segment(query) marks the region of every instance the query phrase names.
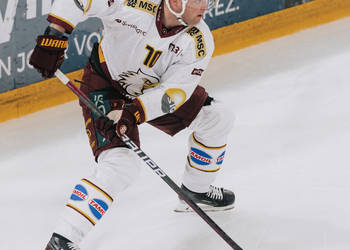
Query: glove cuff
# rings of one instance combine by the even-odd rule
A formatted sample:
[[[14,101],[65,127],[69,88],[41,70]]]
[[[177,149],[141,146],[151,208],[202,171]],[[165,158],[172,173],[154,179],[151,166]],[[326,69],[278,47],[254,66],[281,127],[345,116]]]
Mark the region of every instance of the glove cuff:
[[[62,37],[62,38],[52,35],[41,35],[43,36],[38,36],[37,40],[37,44],[40,48],[44,48],[48,50],[60,52],[60,51],[64,51],[68,46],[68,38],[66,37]]]
[[[146,121],[145,113],[142,105],[138,99],[134,99],[131,104],[127,104],[125,105],[126,107],[124,110],[128,112],[133,115],[137,124],[140,124]]]

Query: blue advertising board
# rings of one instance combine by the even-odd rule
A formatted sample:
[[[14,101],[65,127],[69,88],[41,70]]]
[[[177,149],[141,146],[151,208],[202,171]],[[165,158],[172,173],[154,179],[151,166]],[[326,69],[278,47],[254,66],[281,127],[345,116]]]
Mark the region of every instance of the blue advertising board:
[[[29,65],[29,59],[35,44],[35,39],[38,34],[42,34],[48,24],[46,19],[52,5],[53,0],[0,0],[0,7],[0,93],[25,86],[35,82],[43,80],[39,74]],[[211,29],[215,29],[258,16],[273,12],[284,8],[285,0],[219,0],[216,8],[210,11],[205,13],[204,19]],[[69,38],[69,45],[66,55],[66,59],[61,68],[64,73],[75,71],[82,68],[85,64],[91,51],[93,43],[100,40],[103,28],[101,23],[97,18],[93,18],[79,24]]]

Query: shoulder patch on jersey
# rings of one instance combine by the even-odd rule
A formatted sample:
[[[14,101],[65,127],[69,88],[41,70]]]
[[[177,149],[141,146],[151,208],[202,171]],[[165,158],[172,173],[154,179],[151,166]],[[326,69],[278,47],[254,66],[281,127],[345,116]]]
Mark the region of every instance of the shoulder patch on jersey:
[[[78,8],[84,12],[85,13],[89,10],[91,6],[92,0],[74,0],[74,2]]]
[[[197,59],[205,57],[207,53],[206,48],[206,44],[205,42],[203,33],[196,27],[194,26],[190,27],[185,31],[185,32],[191,36],[194,40],[195,41],[196,57]]]
[[[151,1],[147,0],[125,0],[124,2],[124,6],[130,7],[135,9],[143,11],[154,16],[157,12],[159,5]]]

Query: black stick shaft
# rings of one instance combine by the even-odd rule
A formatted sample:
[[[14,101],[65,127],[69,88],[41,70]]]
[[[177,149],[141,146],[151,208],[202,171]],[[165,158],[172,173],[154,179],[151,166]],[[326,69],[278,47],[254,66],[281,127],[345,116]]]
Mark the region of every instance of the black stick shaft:
[[[137,146],[127,135],[123,135],[121,138],[125,144],[139,156],[151,169],[167,183],[169,187],[173,189],[198,215],[221,237],[232,249],[237,250],[243,250],[239,245],[230,238],[208,215],[194,202],[189,198],[187,196],[183,191],[164,171]],[[99,110],[95,104],[78,88],[58,69],[55,74],[61,82],[71,89],[73,93],[77,95],[80,100],[94,113],[99,117],[106,115],[103,112]]]

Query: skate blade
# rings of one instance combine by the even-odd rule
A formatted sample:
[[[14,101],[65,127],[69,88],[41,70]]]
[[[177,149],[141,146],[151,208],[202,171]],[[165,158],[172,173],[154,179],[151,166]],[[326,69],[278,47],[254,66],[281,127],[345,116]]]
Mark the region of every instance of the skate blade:
[[[234,204],[229,205],[224,207],[215,207],[203,204],[197,204],[203,211],[208,212],[213,212],[230,210],[234,208]],[[178,205],[174,210],[176,212],[183,213],[190,212],[194,212],[194,211],[187,203],[180,201]]]

